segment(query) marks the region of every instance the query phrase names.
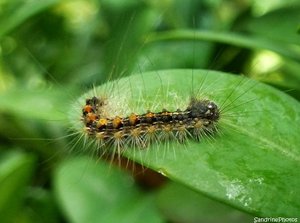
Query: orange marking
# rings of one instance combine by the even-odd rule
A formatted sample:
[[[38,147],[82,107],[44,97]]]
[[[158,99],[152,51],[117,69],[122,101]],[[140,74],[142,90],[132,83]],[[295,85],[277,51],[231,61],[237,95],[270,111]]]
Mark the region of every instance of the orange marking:
[[[106,120],[108,119],[99,119],[99,121],[97,123],[97,128],[100,128],[106,126],[108,121]]]
[[[86,120],[88,123],[91,122],[95,121],[97,117],[96,114],[92,113],[88,113],[86,116]]]
[[[90,105],[85,105],[83,109],[83,111],[88,113],[92,112],[92,106]]]
[[[112,123],[114,128],[116,128],[120,127],[121,123],[122,125],[123,119],[121,117],[117,116],[113,119]]]
[[[132,113],[129,117],[129,122],[131,125],[135,125],[136,124],[138,120],[138,116],[136,114]]]
[[[151,112],[149,112],[145,115],[147,119],[148,118],[152,118],[155,117],[155,114]]]

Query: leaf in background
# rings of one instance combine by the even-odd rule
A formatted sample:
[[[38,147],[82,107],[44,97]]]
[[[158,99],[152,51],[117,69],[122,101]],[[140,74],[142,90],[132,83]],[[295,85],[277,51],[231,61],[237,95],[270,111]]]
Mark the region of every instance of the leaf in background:
[[[129,114],[133,112],[141,115],[149,109],[156,113],[164,108],[170,111],[175,111],[184,98],[189,99],[192,89],[200,91],[201,95],[216,102],[224,111],[219,122],[220,134],[216,134],[213,139],[204,136],[200,143],[192,140],[185,144],[171,143],[153,145],[143,150],[127,149],[124,155],[159,172],[173,180],[188,186],[194,190],[199,191],[211,197],[253,214],[263,216],[299,216],[300,201],[297,196],[300,192],[300,174],[299,170],[300,164],[299,136],[300,104],[289,96],[266,85],[227,74],[218,72],[201,70],[167,70],[156,72],[150,72],[143,75],[130,76],[97,88],[96,92],[114,89],[107,94],[115,96],[118,107],[121,116],[123,110]],[[84,105],[85,98],[94,94],[90,92],[80,99]],[[191,82],[193,74],[193,87]],[[134,87],[131,85],[134,79]],[[80,116],[80,111],[76,111]]]
[[[20,216],[18,216],[18,222],[31,223],[39,222],[48,223],[56,223],[60,222],[61,216],[61,212],[58,210],[52,191],[40,188],[41,187],[32,187],[28,192],[26,198],[26,205],[20,212]]]
[[[246,20],[240,24],[242,30],[246,30],[252,33],[269,38],[271,40],[278,40],[283,42],[286,44],[296,44],[300,47],[300,38],[298,33],[297,35],[297,29],[299,25],[300,17],[300,12],[299,14],[300,6],[298,2],[297,4],[275,10],[268,13],[262,16],[255,18],[251,18]]]
[[[11,0],[4,3],[5,9],[0,15],[0,38],[2,37],[14,29],[26,20],[32,16],[58,3],[60,1],[58,0],[47,0],[41,1],[37,0],[25,1],[15,0]]]
[[[26,188],[33,174],[34,170],[35,163],[35,159],[32,155],[27,155],[16,150],[5,153],[1,152],[0,167],[0,210],[1,222],[13,222],[12,219],[19,215],[20,207],[22,202],[25,197]]]
[[[154,206],[151,197],[144,195],[134,187],[134,182],[126,173],[104,163],[99,162],[95,163],[93,160],[86,158],[77,158],[65,162],[60,165],[55,173],[54,179],[55,193],[60,206],[70,221],[79,223],[86,222],[92,223],[95,222],[115,222],[126,223],[141,222],[141,221],[150,223],[155,222],[163,222]]]
[[[169,31],[154,33],[146,40],[150,42],[154,41],[177,40],[205,41],[209,41],[223,43],[244,48],[252,49],[264,49],[272,51],[294,60],[298,62],[300,61],[300,50],[296,47],[286,43],[284,43],[275,39],[270,39],[257,35],[247,36],[242,34],[230,32],[223,32],[205,31],[183,30],[176,30],[172,31]]]

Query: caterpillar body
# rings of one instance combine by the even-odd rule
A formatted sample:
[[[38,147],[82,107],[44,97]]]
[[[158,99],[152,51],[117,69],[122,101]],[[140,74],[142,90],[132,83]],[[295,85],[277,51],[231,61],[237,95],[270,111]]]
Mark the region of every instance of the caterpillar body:
[[[85,141],[89,141],[92,146],[91,150],[106,153],[121,153],[130,148],[137,148],[144,149],[148,148],[154,144],[164,144],[177,143],[184,144],[190,140],[201,143],[206,137],[213,138],[224,125],[224,121],[228,121],[228,117],[235,113],[234,108],[234,100],[241,96],[241,92],[235,89],[234,85],[238,83],[234,77],[229,83],[233,86],[229,93],[223,94],[219,92],[224,86],[224,78],[228,78],[212,71],[206,74],[199,70],[199,72],[188,70],[169,70],[158,73],[152,72],[141,75],[135,75],[109,82],[88,92],[81,97],[76,105],[76,116],[71,116],[78,133],[82,135]],[[187,77],[194,80],[190,82],[182,82],[186,77],[182,77],[181,72],[187,72]],[[210,83],[206,76],[212,76],[214,81]],[[229,121],[233,121],[239,117],[230,117]],[[135,83],[135,87],[131,87],[133,78]],[[217,85],[221,87],[217,90]],[[196,85],[199,86],[194,90]]]
[[[176,139],[180,142],[185,141],[188,136],[193,136],[198,139],[205,133],[210,133],[214,131],[216,127],[216,123],[219,118],[219,110],[216,104],[208,100],[200,100],[193,98],[191,100],[188,107],[182,112],[179,108],[175,111],[168,111],[165,109],[157,113],[149,111],[147,113],[140,115],[133,113],[124,118],[117,116],[111,119],[105,117],[101,114],[102,106],[105,106],[105,99],[95,97],[86,99],[86,104],[83,109],[82,119],[86,128],[85,129],[86,133],[100,141],[102,145],[109,144],[116,144],[118,145],[129,144],[140,147],[145,147],[154,140],[159,139],[163,140]]]

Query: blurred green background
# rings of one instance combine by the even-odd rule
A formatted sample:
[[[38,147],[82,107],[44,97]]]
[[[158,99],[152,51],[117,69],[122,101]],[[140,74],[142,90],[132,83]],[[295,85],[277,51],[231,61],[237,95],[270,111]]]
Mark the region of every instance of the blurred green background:
[[[246,75],[274,86],[300,100],[300,94],[300,30],[300,2],[280,0],[267,1],[251,0],[189,0],[185,1],[175,0],[77,0],[73,1],[61,0],[0,0],[0,195],[0,222],[253,222],[252,216],[202,196],[184,187],[152,173],[145,177],[153,183],[141,181],[142,170],[134,174],[112,167],[100,160],[94,161],[77,153],[83,148],[74,148],[76,137],[64,137],[70,133],[67,119],[70,103],[94,84],[101,84],[108,79],[146,71],[173,68],[205,68]]]

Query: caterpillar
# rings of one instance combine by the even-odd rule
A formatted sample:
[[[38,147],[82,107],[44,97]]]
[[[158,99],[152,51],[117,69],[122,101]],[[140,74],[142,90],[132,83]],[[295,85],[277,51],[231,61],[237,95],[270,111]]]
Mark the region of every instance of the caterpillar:
[[[179,142],[182,142],[190,135],[200,139],[202,132],[213,132],[215,128],[215,124],[219,118],[219,110],[217,106],[214,102],[207,100],[201,100],[194,98],[192,98],[187,108],[182,112],[179,108],[175,111],[171,112],[165,109],[157,113],[149,111],[147,113],[140,115],[133,113],[124,118],[117,116],[113,118],[106,118],[102,113],[102,108],[107,103],[106,99],[94,97],[92,98],[86,99],[86,104],[83,109],[82,119],[85,125],[85,130],[88,135],[96,138],[103,144],[114,144],[121,145],[127,142],[133,146],[146,147],[147,144],[157,138],[159,134],[163,135],[162,139],[173,138],[177,138]]]
[[[169,148],[171,143],[177,143],[185,145],[191,140],[200,143],[207,138],[212,139],[220,132],[226,122],[236,122],[235,110],[241,103],[239,99],[243,93],[238,89],[237,85],[241,86],[246,83],[237,82],[239,79],[233,76],[226,82],[232,86],[232,90],[225,89],[224,80],[228,79],[227,75],[211,71],[197,70],[171,70],[134,75],[109,82],[86,93],[77,101],[70,117],[76,130],[86,142],[90,142],[90,150],[101,154],[108,153],[120,155],[128,149],[139,150],[148,149],[153,145],[160,145],[166,144]],[[193,80],[182,85],[185,78]],[[243,108],[239,108],[239,112],[243,115]],[[246,88],[253,86],[248,83]],[[222,95],[222,90],[228,92]],[[187,73],[184,77],[180,73]],[[133,79],[135,86],[131,86]],[[167,147],[162,145],[162,149]]]

